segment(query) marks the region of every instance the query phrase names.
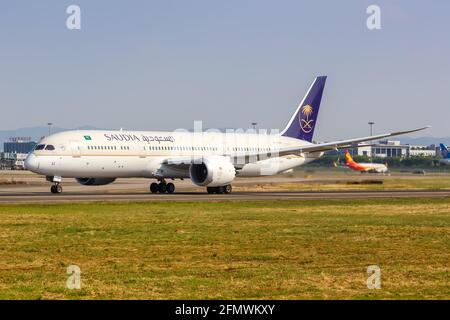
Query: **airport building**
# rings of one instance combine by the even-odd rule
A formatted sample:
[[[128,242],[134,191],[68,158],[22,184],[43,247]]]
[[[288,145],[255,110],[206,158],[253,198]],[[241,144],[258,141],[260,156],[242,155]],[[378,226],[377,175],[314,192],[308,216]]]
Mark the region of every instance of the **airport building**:
[[[401,145],[400,141],[394,140],[382,140],[377,143],[370,146],[364,146],[358,148],[358,155],[362,156],[377,157],[409,157],[409,151],[410,145]]]
[[[24,169],[24,162],[29,152],[33,150],[37,142],[32,141],[30,137],[11,137],[8,142],[4,142],[4,152],[0,153],[0,170],[19,170]]]
[[[361,156],[378,157],[432,157],[436,156],[436,145],[424,146],[414,146],[406,144],[401,144],[401,142],[397,140],[382,140],[377,143],[370,146],[366,146],[358,147],[358,150],[357,154]]]
[[[7,153],[4,152],[0,153],[0,170],[11,170],[15,168],[17,157],[15,153]]]
[[[426,146],[410,146],[409,152],[409,156],[412,157],[434,157],[440,154],[439,150],[439,146],[437,146],[433,144],[434,145]]]
[[[4,142],[4,149],[3,147],[4,152],[9,153],[16,153],[27,154],[32,151],[36,144],[37,143],[33,141],[32,142],[30,137],[11,137],[8,142]]]

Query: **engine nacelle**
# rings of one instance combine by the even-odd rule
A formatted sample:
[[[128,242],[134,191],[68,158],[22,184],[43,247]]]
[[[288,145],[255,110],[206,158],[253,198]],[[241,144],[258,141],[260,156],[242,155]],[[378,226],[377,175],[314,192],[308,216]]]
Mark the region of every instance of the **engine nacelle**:
[[[220,156],[206,157],[203,162],[198,164],[191,164],[189,170],[189,174],[191,179],[196,185],[201,186],[205,186],[214,187],[228,185],[234,180],[236,173],[235,169],[233,165],[228,158]]]
[[[111,183],[115,181],[117,179],[115,178],[76,178],[76,181],[82,185],[89,186],[93,186],[106,185]]]

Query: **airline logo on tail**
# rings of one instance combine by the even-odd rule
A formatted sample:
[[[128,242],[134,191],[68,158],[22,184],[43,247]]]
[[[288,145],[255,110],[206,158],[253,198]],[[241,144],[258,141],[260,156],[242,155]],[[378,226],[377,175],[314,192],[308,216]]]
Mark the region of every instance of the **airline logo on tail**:
[[[353,160],[348,150],[346,150],[345,153],[345,162],[348,167],[354,170],[361,171],[365,171],[366,169],[366,168]]]
[[[305,133],[309,133],[313,130],[314,124],[314,119],[310,119],[310,117],[313,113],[313,107],[309,105],[304,105],[302,108],[302,114],[306,117],[300,119],[300,124],[301,130]]]
[[[444,159],[450,159],[450,153],[447,148],[443,143],[440,143],[440,147],[442,156]]]
[[[353,162],[353,160],[351,156],[348,151],[347,149],[345,152],[346,165],[347,164],[348,164],[352,162]]]
[[[326,80],[326,76],[320,76],[315,79],[308,91],[296,110],[294,114],[285,128],[280,135],[299,139],[310,142],[313,140],[314,129],[317,122],[318,114]]]
[[[447,147],[442,143],[440,143],[441,154],[443,158],[444,159],[440,159],[439,162],[442,165],[450,165],[450,153]]]

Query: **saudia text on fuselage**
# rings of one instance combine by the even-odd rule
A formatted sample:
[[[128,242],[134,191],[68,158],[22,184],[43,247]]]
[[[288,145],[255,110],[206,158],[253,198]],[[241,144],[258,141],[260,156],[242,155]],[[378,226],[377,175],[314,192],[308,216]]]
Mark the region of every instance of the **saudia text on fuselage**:
[[[171,143],[175,142],[175,138],[172,136],[150,136],[144,135],[128,134],[124,134],[120,133],[122,134],[104,134],[105,138],[109,141],[129,141],[146,142],[148,143],[155,142],[159,143],[164,142],[171,142]]]

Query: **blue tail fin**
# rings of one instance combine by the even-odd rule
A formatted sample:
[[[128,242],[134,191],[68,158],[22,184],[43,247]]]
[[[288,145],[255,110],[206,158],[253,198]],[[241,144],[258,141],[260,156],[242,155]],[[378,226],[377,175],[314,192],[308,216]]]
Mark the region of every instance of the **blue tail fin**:
[[[318,113],[326,80],[327,76],[320,76],[315,79],[304,98],[300,104],[286,127],[281,134],[283,136],[291,137],[311,142],[312,140],[315,127],[317,121]]]
[[[442,142],[440,145],[441,153],[443,157],[444,158],[449,159],[450,157],[450,153],[447,148]]]

